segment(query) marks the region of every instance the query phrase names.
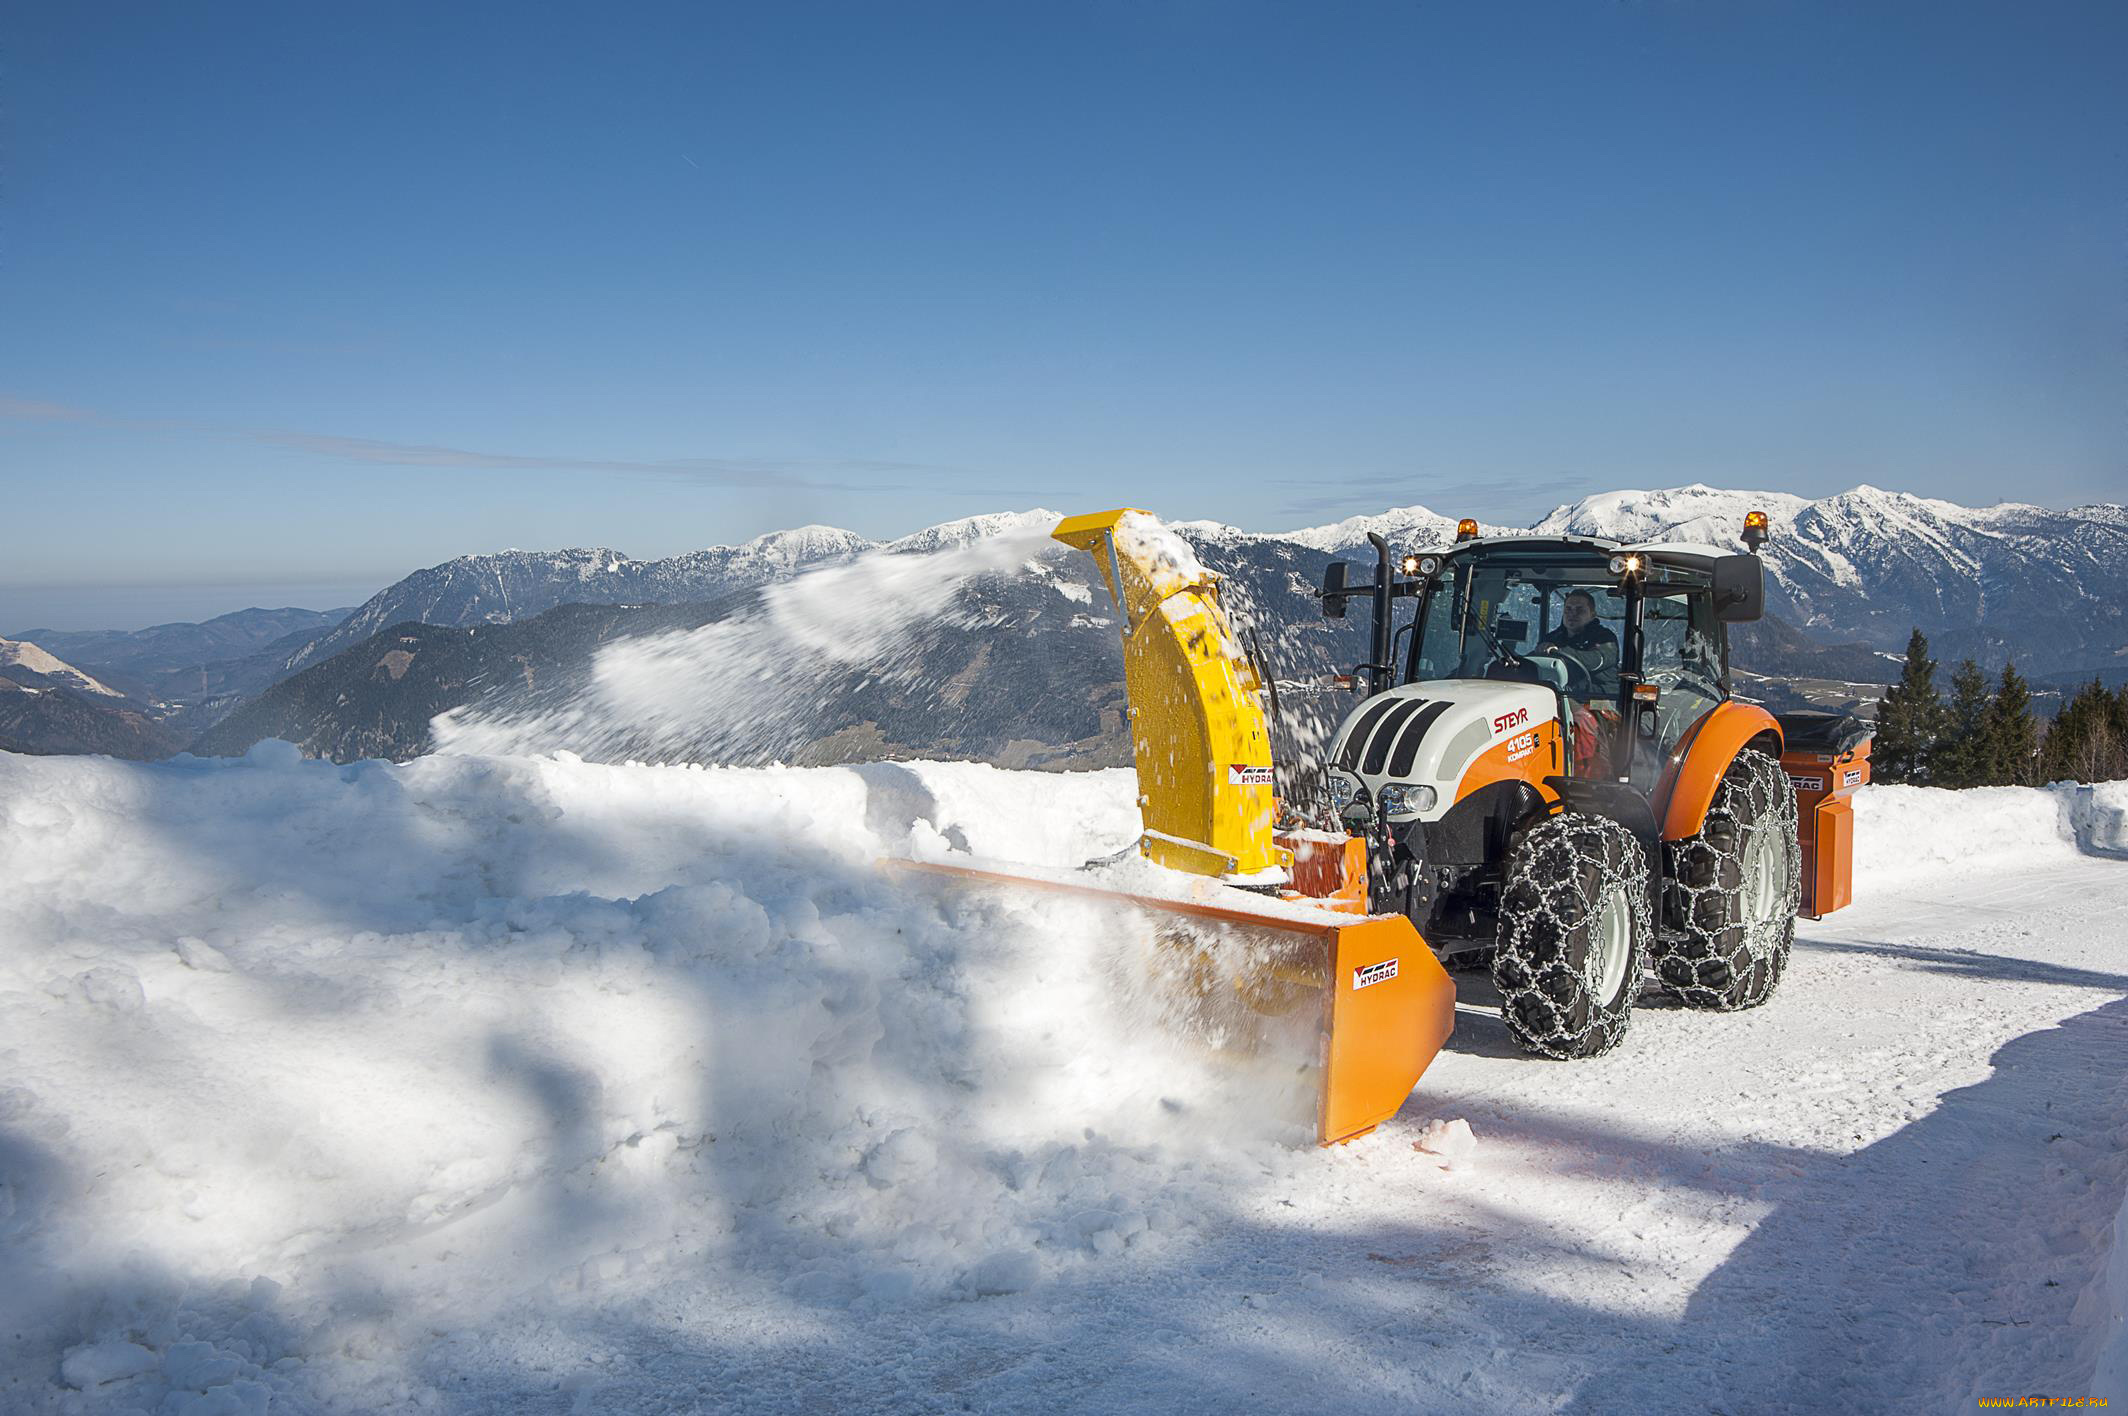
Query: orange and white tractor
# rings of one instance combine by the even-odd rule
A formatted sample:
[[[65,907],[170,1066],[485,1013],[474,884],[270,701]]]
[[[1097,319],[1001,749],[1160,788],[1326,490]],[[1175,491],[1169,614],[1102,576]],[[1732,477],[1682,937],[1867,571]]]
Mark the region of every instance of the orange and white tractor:
[[[1326,615],[1339,616],[1356,596],[1372,602],[1370,657],[1351,677],[1364,700],[1337,729],[1326,766],[1327,795],[1340,822],[1370,843],[1370,906],[1409,916],[1444,962],[1489,963],[1507,1028],[1524,1049],[1556,1058],[1595,1056],[1620,1041],[1645,972],[1687,1006],[1716,1010],[1751,1008],[1773,995],[1788,961],[1797,913],[1817,917],[1849,902],[1853,791],[1868,779],[1868,728],[1856,719],[1821,713],[1777,715],[1731,696],[1727,625],[1762,615],[1764,515],[1752,512],[1743,529],[1745,554],[1678,542],[1629,545],[1578,536],[1482,535],[1466,520],[1451,545],[1396,557],[1378,537],[1374,580],[1355,585],[1345,564],[1330,566],[1321,594]],[[1409,599],[1415,611],[1398,627],[1397,602]]]
[[[1346,717],[1316,778],[1328,787],[1312,809],[1276,798],[1266,668],[1235,632],[1218,577],[1151,515],[1127,509],[1065,519],[1054,538],[1088,552],[1118,614],[1143,834],[1122,855],[1067,871],[957,857],[900,863],[981,883],[1072,892],[1128,911],[1198,1036],[1270,1063],[1311,1105],[1315,1136],[1326,1145],[1364,1133],[1395,1114],[1453,1029],[1456,991],[1444,964],[1489,959],[1509,1030],[1529,1050],[1553,1057],[1594,1056],[1618,1043],[1647,970],[1690,1005],[1729,1010],[1764,1002],[1784,970],[1798,910],[1820,914],[1847,902],[1852,793],[1867,777],[1867,729],[1831,715],[1775,716],[1730,697],[1725,624],[1760,614],[1762,515],[1745,528],[1752,555],[1684,545],[1623,546],[1585,538],[1481,537],[1467,521],[1453,546],[1397,557],[1378,537],[1375,580],[1356,586],[1342,563],[1330,566],[1321,599],[1333,617],[1358,595],[1373,602],[1371,657],[1350,678],[1365,699]],[[1401,629],[1393,622],[1404,599],[1417,611]]]

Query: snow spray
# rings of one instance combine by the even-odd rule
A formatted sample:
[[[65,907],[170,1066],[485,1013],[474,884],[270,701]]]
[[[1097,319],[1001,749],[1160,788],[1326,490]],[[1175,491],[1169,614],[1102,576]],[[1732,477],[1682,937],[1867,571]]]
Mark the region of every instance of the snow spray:
[[[1010,573],[1039,557],[1064,553],[1040,530],[1027,528],[932,552],[875,551],[770,585],[732,614],[696,628],[624,639],[598,649],[588,679],[557,689],[514,688],[436,717],[431,728],[438,752],[525,755],[570,751],[592,761],[685,761],[757,764],[791,759],[821,736],[822,709],[833,695],[867,683],[920,691],[925,686],[924,631],[943,625],[980,627],[982,612],[961,593],[979,578]]]

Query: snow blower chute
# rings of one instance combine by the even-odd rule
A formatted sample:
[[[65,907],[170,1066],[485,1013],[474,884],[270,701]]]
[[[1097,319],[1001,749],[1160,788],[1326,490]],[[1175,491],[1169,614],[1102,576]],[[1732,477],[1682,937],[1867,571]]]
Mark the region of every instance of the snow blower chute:
[[[1093,896],[1142,912],[1202,1012],[1222,1018],[1217,1034],[1245,1046],[1275,1033],[1299,1042],[1316,1083],[1316,1132],[1324,1145],[1361,1135],[1394,1115],[1453,1029],[1454,985],[1407,916],[1367,914],[1367,841],[1345,833],[1278,829],[1270,739],[1261,698],[1265,686],[1221,608],[1218,578],[1201,566],[1186,545],[1146,513],[1127,509],[1067,518],[1052,535],[1091,555],[1119,613],[1143,833],[1131,863],[1069,872],[911,861],[910,866],[965,878]]]

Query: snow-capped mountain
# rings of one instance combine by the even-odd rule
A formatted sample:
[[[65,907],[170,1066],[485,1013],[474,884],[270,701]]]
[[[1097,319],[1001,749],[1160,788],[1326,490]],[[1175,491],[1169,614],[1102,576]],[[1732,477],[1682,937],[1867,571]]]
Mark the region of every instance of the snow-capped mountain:
[[[1897,670],[1887,657],[1918,623],[1946,656],[2013,646],[2027,673],[2090,668],[2124,642],[2106,610],[2128,596],[2128,520],[2112,514],[2006,507],[1976,510],[1863,488],[1822,501],[1696,487],[1595,496],[1550,514],[1536,529],[1633,541],[1672,539],[1736,546],[1747,510],[1766,509],[1775,525],[1769,558],[1774,616],[1736,635],[1735,662],[1763,694],[1794,678],[1856,685],[1843,696],[1862,700]],[[974,542],[1046,528],[1053,512],[966,518],[879,546],[850,533],[813,528],[664,561],[636,562],[607,551],[469,558],[408,578],[335,633],[341,639],[382,621],[394,633],[329,656],[255,700],[198,742],[202,753],[240,752],[262,736],[284,737],[322,755],[407,757],[431,750],[434,715],[526,691],[565,716],[592,687],[591,661],[609,645],[761,614],[754,596],[794,572],[863,552],[951,554]],[[1103,595],[1075,554],[1056,547],[1027,564],[999,565],[924,615],[907,675],[879,675],[854,657],[844,678],[810,687],[789,736],[738,751],[697,744],[713,760],[821,760],[942,753],[1005,762],[1085,765],[1124,759],[1117,639]],[[1304,679],[1363,655],[1364,615],[1324,621],[1312,593],[1330,560],[1368,561],[1370,531],[1405,551],[1453,539],[1454,519],[1416,505],[1295,532],[1266,535],[1206,521],[1177,526],[1227,582],[1280,677]],[[836,640],[863,635],[832,614],[823,631]],[[694,662],[673,675],[695,684],[717,670]],[[607,755],[660,755],[649,743],[632,741]]]
[[[1823,499],[1696,487],[1603,493],[1555,510],[1532,529],[1629,541],[1682,540],[1737,547],[1746,511],[1768,511],[1774,535],[1766,549],[1772,618],[1737,635],[1737,665],[1763,679],[1809,678],[1868,685],[1895,672],[1875,651],[1898,652],[1917,625],[1947,662],[1970,653],[1992,667],[2013,654],[2028,674],[2061,676],[2128,663],[2128,512],[2110,505],[2063,511],[2009,504],[1981,509],[1865,487]],[[463,557],[405,578],[291,657],[283,675],[312,667],[408,622],[476,632],[464,641],[430,636],[398,647],[419,660],[410,677],[378,669],[388,644],[310,684],[279,687],[203,743],[214,751],[241,750],[249,736],[282,735],[327,752],[402,756],[427,750],[428,715],[472,701],[520,674],[552,685],[604,642],[671,626],[657,607],[706,606],[866,552],[933,553],[1049,525],[1056,513],[1031,511],[967,517],[882,544],[838,528],[810,526],[662,560],[639,561],[604,548]],[[1114,749],[1100,720],[1107,693],[1071,694],[1076,717],[1041,735],[1018,731],[1032,697],[1112,677],[1113,633],[1083,575],[1055,585],[1055,568],[1036,566],[987,591],[1019,630],[1009,644],[978,628],[942,627],[932,648],[939,682],[986,678],[1002,690],[955,712],[955,751],[981,756],[1025,735],[1053,747],[1105,737],[1092,761]],[[1264,534],[1209,521],[1176,523],[1255,611],[1256,625],[1280,670],[1303,676],[1360,656],[1360,618],[1323,622],[1311,593],[1329,560],[1370,561],[1370,531],[1405,551],[1452,540],[1456,518],[1418,504],[1302,530]],[[881,704],[862,691],[840,708],[821,701],[821,736],[879,733],[899,751],[930,751],[943,719],[921,695]],[[644,608],[530,625],[526,622],[564,605]],[[1047,660],[1039,676],[1019,660]]]
[[[0,638],[0,671],[13,670],[18,672],[4,675],[19,682],[28,677],[64,686],[85,694],[120,700],[124,694],[43,649],[35,643]],[[43,683],[31,683],[31,687],[43,687]]]
[[[1535,529],[1637,540],[1664,537],[1734,545],[1747,510],[1765,509],[1774,535],[1765,548],[1771,610],[1821,640],[1858,640],[1889,651],[1902,648],[1912,628],[1922,629],[1942,659],[1971,655],[1993,665],[2011,657],[2043,672],[2067,672],[2128,664],[2128,509],[2097,505],[2062,511],[2011,502],[1982,509],[1866,486],[1814,501],[1784,494],[1726,491],[1697,485],[1664,491],[1606,493],[1555,510]]]
[[[1482,525],[1486,535],[1522,529],[1640,542],[1670,539],[1738,549],[1746,512],[1765,510],[1774,535],[1765,548],[1771,613],[1821,644],[1863,644],[1883,651],[1901,652],[1912,629],[1920,627],[1944,662],[1971,655],[1993,669],[2012,657],[2029,672],[2062,676],[2128,665],[2128,508],[2100,504],[2061,511],[2013,502],[1979,508],[1865,486],[1822,499],[1694,485],[1670,490],[1604,492],[1558,508],[1529,529]],[[1365,563],[1373,556],[1366,537],[1377,532],[1401,551],[1449,542],[1457,520],[1420,504],[1270,536],[1210,523],[1181,523],[1185,535],[1243,557],[1277,543]]]
[[[125,694],[31,642],[0,638],[0,751],[33,754],[95,754],[150,760],[175,752],[182,740],[168,733]]]
[[[1393,547],[1404,549],[1449,543],[1454,539],[1458,518],[1440,514],[1425,507],[1413,505],[1376,514],[1356,516],[1332,524],[1281,533],[1273,537],[1327,553],[1353,552],[1369,546],[1369,534],[1379,534]],[[1492,534],[1515,528],[1481,524],[1481,532]],[[1264,539],[1248,536],[1243,532],[1243,539]]]
[[[883,544],[835,526],[812,525],[769,533],[735,546],[715,546],[660,560],[636,560],[611,549],[595,548],[542,552],[515,550],[462,557],[412,574],[367,600],[342,623],[303,646],[286,660],[284,673],[302,669],[394,625],[409,622],[458,627],[516,622],[563,604],[700,604],[780,579],[800,569],[879,549],[897,553],[928,553],[1057,520],[1057,513],[1039,510],[982,514],[944,523]]]
[[[807,566],[854,555],[877,543],[839,528],[811,525],[770,533],[736,546],[716,546],[665,559],[642,561],[605,548],[579,548],[548,552],[517,550],[461,557],[417,572],[379,592],[336,627],[303,646],[286,660],[287,671],[299,670],[394,625],[410,621],[445,626],[512,623],[562,604],[687,603],[705,601],[767,582]]]
[[[2128,509],[2105,504],[2062,511],[2011,503],[1980,509],[1867,486],[1822,499],[1695,486],[1662,490],[1607,492],[1558,508],[1530,529],[1629,540],[1678,539],[1736,547],[1746,511],[1768,511],[1775,536],[1764,551],[1771,577],[1771,609],[1815,639],[1900,650],[1911,628],[1921,627],[1946,658],[1971,654],[1993,665],[2012,655],[2040,672],[2071,672],[2128,663]],[[607,548],[467,556],[415,573],[376,595],[339,626],[289,656],[284,672],[299,670],[397,623],[461,626],[515,622],[562,604],[703,603],[883,545],[853,532],[817,524],[660,560],[639,561]],[[1263,534],[1209,521],[1175,523],[1191,539],[1245,558],[1278,548],[1365,560],[1370,531],[1405,549],[1452,540],[1456,518],[1421,504],[1293,531]],[[965,517],[882,544],[890,551],[924,553],[1044,523],[1057,514],[1039,510]],[[1487,524],[1486,533],[1518,529]]]
[[[884,549],[896,553],[923,554],[969,544],[976,541],[1039,527],[1045,530],[1054,526],[1063,516],[1059,513],[1045,509],[1035,509],[1030,511],[981,514],[939,524],[886,543]]]

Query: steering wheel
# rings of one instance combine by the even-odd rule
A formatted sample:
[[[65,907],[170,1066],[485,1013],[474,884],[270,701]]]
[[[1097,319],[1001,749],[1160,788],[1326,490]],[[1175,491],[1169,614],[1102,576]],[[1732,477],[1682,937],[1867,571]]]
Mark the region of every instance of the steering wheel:
[[[1534,678],[1534,673],[1524,657],[1511,648],[1503,645],[1492,629],[1480,621],[1473,626],[1492,657],[1481,673],[1486,679],[1523,681]]]
[[[1540,658],[1563,666],[1566,678],[1564,693],[1569,697],[1586,700],[1597,697],[1596,685],[1593,675],[1581,661],[1571,655],[1544,652],[1541,648],[1529,654],[1528,658]]]

